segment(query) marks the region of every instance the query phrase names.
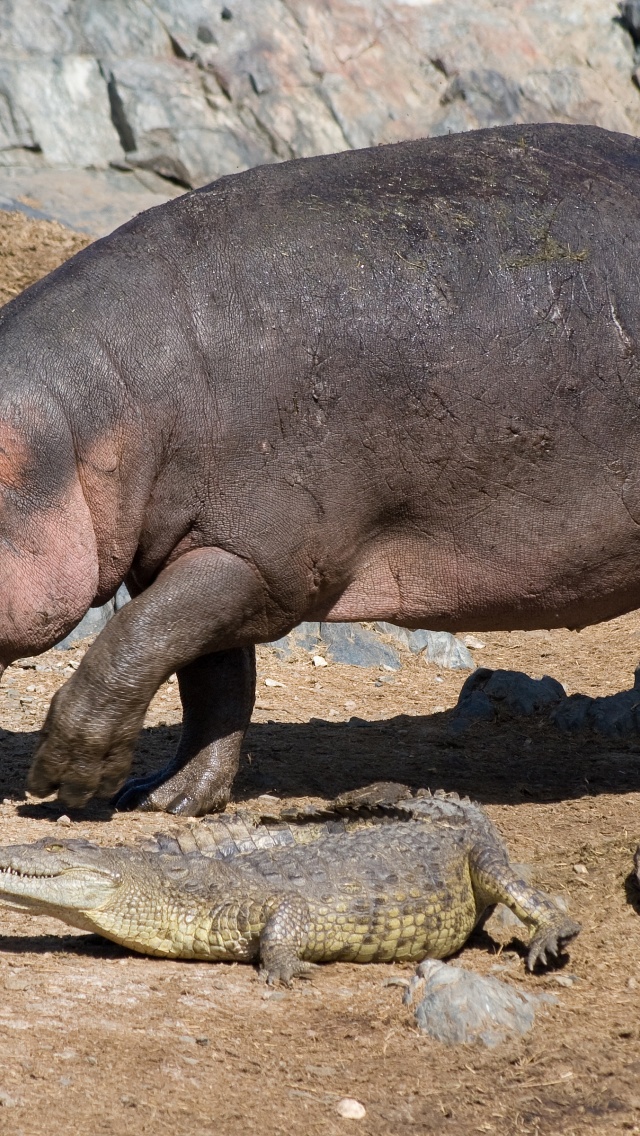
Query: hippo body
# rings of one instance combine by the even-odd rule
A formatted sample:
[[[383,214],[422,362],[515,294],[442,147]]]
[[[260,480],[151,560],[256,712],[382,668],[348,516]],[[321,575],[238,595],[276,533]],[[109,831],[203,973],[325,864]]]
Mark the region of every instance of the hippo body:
[[[302,620],[382,620],[413,628],[484,630],[585,625],[640,605],[640,140],[598,129],[554,124],[498,128],[262,167],[221,180],[146,213],[89,247],[0,312],[1,663],[48,648],[125,580],[135,598],[105,627],[76,672],[53,700],[30,777],[31,790],[77,804],[122,787],[147,704],[162,681],[177,669],[184,711],[181,745],[171,768],[124,786],[120,803],[198,815],[226,803],[255,694],[254,644],[279,638]]]

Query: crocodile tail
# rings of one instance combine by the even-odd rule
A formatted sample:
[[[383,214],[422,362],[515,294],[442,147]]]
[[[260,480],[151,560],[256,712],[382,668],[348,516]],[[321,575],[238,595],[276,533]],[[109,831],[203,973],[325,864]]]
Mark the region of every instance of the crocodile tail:
[[[470,844],[485,847],[489,846],[506,853],[506,848],[499,833],[480,804],[458,794],[439,789],[432,793],[429,789],[420,789],[413,795],[407,786],[389,782],[378,782],[364,788],[340,795],[330,806],[338,811],[370,812],[371,815],[380,815],[389,820],[413,820],[428,824],[446,824],[464,829]]]

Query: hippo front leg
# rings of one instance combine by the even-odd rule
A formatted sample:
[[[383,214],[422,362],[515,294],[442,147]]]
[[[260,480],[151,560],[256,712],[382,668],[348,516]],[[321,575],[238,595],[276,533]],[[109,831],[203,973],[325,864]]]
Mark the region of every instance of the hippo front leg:
[[[247,647],[205,655],[177,671],[183,711],[182,733],[175,757],[165,768],[145,777],[133,778],[127,782],[114,802],[118,809],[138,809],[146,811],[160,811],[189,816],[197,816],[223,809],[229,799],[231,786],[238,768],[243,737],[250,720],[255,698],[255,648]]]
[[[121,787],[130,768],[134,746],[148,706],[156,690],[171,673],[178,671],[187,714],[178,758],[183,772],[174,763],[167,777],[175,779],[166,796],[159,787],[141,802],[148,807],[167,808],[190,814],[204,812],[226,801],[237,763],[242,734],[251,714],[254,687],[253,668],[248,650],[255,641],[268,637],[265,590],[259,575],[241,559],[217,548],[187,553],[162,572],[149,588],[117,613],[85,655],[78,670],[53,698],[29,776],[29,790],[41,797],[57,789],[60,800],[71,806],[83,806],[92,795],[111,797]],[[229,712],[224,711],[224,688],[207,704],[215,671],[228,679]],[[232,736],[224,735],[225,722]]]

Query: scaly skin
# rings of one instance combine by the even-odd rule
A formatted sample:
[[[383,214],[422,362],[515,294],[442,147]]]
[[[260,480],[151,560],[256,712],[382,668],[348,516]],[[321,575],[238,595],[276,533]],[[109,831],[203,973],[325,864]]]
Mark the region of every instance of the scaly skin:
[[[6,903],[59,918],[72,925],[98,933],[136,951],[155,956],[244,961],[258,959],[268,981],[288,984],[294,975],[304,973],[314,963],[331,961],[374,962],[446,957],[461,948],[487,907],[503,901],[534,930],[527,961],[530,968],[558,950],[580,930],[546,895],[525,883],[510,867],[506,850],[491,822],[478,806],[449,795],[402,796],[377,787],[335,801],[336,810],[365,809],[365,815],[316,821],[259,825],[246,815],[216,818],[132,848],[100,848],[85,841],[38,840],[35,844],[0,848],[0,898]]]

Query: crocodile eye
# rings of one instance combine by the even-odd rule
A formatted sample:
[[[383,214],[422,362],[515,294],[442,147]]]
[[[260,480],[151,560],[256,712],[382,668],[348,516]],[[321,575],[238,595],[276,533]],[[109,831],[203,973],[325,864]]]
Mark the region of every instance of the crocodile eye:
[[[56,853],[60,852],[64,850],[64,846],[60,844],[53,844],[46,846],[46,852]]]
[[[188,874],[189,870],[187,866],[177,865],[172,865],[168,866],[165,866],[166,875],[172,878],[182,878]]]

